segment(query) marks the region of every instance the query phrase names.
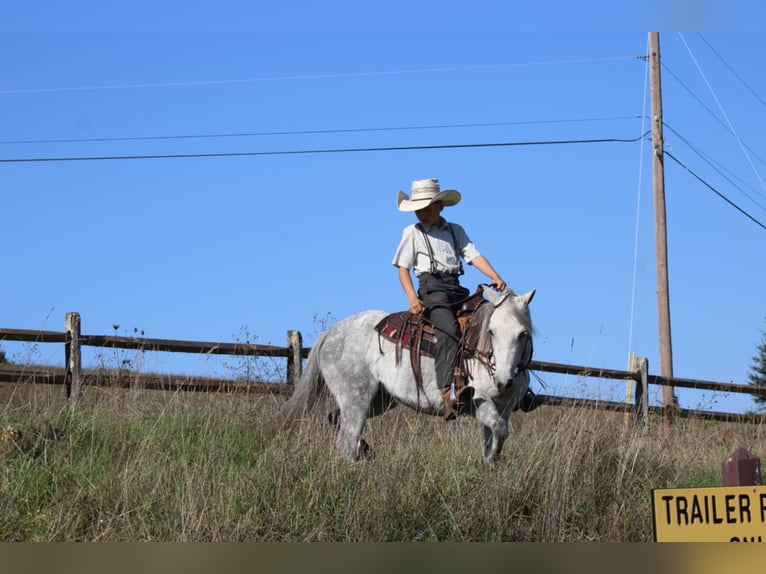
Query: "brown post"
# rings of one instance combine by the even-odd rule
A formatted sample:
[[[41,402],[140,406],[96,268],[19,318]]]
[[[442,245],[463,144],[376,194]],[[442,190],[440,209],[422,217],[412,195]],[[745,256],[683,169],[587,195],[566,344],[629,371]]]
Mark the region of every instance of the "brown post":
[[[65,316],[65,347],[66,373],[65,378],[67,399],[70,403],[70,407],[73,411],[79,406],[82,396],[81,353],[81,324],[79,312],[67,312]]]
[[[302,334],[298,331],[290,330],[288,332],[287,345],[289,353],[287,359],[287,383],[296,387],[302,374]]]
[[[652,142],[654,150],[653,161],[653,189],[655,220],[655,252],[660,362],[660,370],[663,377],[669,379],[673,378],[673,368],[668,273],[667,230],[664,176],[664,150],[663,119],[661,89],[659,33],[650,31],[649,36],[652,122]],[[678,403],[672,386],[663,385],[662,390],[662,402],[667,411]]]
[[[761,478],[760,459],[752,454],[747,449],[740,447],[733,452],[722,464],[722,477],[723,486],[742,486],[761,485]]]

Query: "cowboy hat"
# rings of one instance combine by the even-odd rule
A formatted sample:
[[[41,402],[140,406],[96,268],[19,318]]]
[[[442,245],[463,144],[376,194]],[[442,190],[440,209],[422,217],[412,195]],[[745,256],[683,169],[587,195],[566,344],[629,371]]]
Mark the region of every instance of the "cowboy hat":
[[[409,197],[403,191],[399,191],[397,201],[399,210],[407,212],[411,211],[415,211],[426,207],[437,201],[441,201],[446,206],[452,206],[456,204],[460,201],[461,197],[460,193],[456,190],[451,189],[440,191],[439,179],[433,178],[428,179],[416,180],[412,182],[411,196]]]

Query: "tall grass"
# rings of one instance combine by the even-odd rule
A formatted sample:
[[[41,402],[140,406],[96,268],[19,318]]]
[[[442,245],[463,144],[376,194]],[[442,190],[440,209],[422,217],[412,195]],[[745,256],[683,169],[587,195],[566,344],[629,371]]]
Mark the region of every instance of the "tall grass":
[[[543,407],[530,414],[518,414],[500,463],[490,467],[481,462],[481,431],[471,418],[448,423],[401,408],[370,421],[365,435],[376,456],[354,465],[339,459],[334,450],[334,431],[319,418],[305,421],[296,429],[270,438],[261,430],[283,397],[262,395],[172,394],[134,390],[87,390],[84,408],[72,415],[62,404],[62,396],[48,397],[32,386],[0,404],[0,539],[4,541],[644,541],[652,539],[651,488],[720,486],[720,464],[737,446],[764,453],[764,430],[761,426],[680,421],[667,428],[655,419],[645,431],[625,426],[622,416],[584,409]]]

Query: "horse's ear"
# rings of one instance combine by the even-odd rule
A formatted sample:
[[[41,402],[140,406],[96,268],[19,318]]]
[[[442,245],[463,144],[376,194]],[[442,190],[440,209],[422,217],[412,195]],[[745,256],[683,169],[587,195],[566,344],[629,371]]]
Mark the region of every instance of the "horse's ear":
[[[536,291],[537,290],[533,289],[527,293],[523,295],[519,296],[519,298],[525,305],[529,305],[531,302],[535,294]]]

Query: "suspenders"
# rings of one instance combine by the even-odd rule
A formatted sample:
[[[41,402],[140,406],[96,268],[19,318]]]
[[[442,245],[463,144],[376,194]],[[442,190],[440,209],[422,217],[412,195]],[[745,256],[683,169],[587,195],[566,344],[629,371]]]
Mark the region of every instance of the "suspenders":
[[[436,264],[432,247],[427,234],[421,223],[417,223],[415,227],[423,234],[427,249],[430,262],[430,274],[437,274]],[[449,222],[446,222],[452,238],[453,246],[454,251],[459,264],[458,275],[464,274],[463,266],[458,247],[456,235],[452,226]]]

